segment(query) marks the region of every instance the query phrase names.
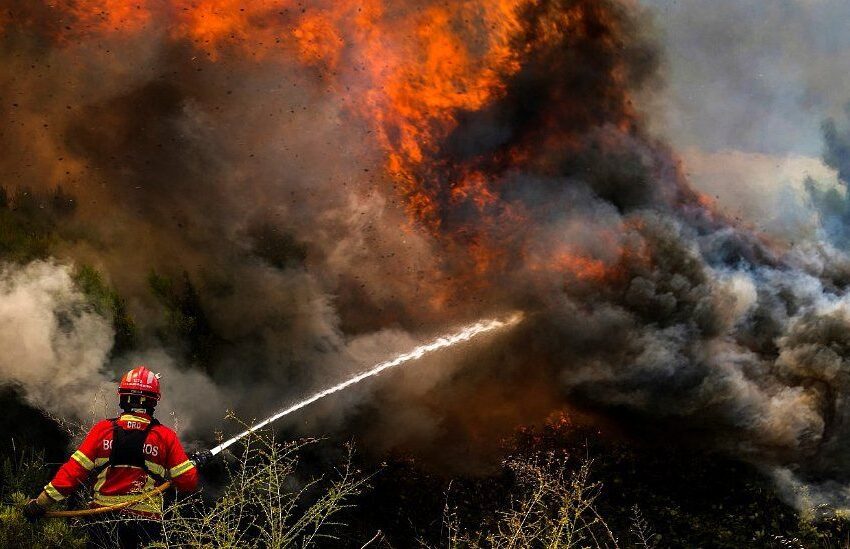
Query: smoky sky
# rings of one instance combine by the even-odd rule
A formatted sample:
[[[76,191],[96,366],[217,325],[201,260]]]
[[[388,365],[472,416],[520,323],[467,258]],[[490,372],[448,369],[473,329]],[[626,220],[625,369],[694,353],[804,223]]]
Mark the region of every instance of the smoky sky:
[[[697,0],[644,0],[643,4],[651,9],[663,40],[668,88],[658,99],[659,122],[680,147],[693,147],[711,151],[731,149],[773,154],[795,153],[818,156],[822,150],[820,125],[826,118],[840,115],[846,101],[850,64],[845,53],[850,43],[843,24],[850,15],[850,6],[839,0],[783,0],[772,2],[728,0],[705,2]]]

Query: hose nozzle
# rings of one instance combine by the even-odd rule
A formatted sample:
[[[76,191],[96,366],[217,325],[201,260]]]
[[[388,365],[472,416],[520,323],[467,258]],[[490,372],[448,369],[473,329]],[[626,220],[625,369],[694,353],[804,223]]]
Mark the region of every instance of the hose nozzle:
[[[199,450],[192,453],[189,458],[194,464],[198,469],[202,468],[215,456],[210,450],[204,449],[203,450]]]

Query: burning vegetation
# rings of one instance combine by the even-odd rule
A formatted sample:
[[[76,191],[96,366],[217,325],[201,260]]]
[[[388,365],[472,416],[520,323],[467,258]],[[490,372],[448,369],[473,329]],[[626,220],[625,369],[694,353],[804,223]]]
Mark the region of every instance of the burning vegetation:
[[[0,382],[10,387],[9,402],[63,417],[84,418],[111,376],[140,359],[165,372],[167,405],[187,436],[210,442],[225,408],[255,418],[403,352],[449,327],[522,310],[526,320],[510,332],[433,357],[385,382],[339,394],[282,427],[287,435],[322,432],[361,441],[367,464],[393,456],[413,459],[424,469],[399,473],[398,489],[410,478],[428,487],[428,475],[494,475],[516,430],[562,413],[577,417],[576,433],[604,425],[605,452],[625,438],[687,454],[695,449],[739,464],[746,479],[770,476],[785,505],[845,507],[848,466],[846,415],[850,260],[826,225],[794,243],[779,242],[725,215],[709,197],[691,188],[674,150],[648,130],[644,101],[661,85],[661,58],[649,14],[632,0],[315,0],[138,0],[62,1],[4,0],[0,6],[0,270],[0,348]],[[842,197],[812,194],[818,205],[832,204],[832,221],[845,219]],[[829,125],[830,164],[841,165],[841,131]],[[552,480],[566,491],[585,472]],[[487,534],[455,530],[460,545]],[[379,492],[392,502],[391,482],[379,481]],[[540,480],[545,468],[526,464],[525,472]],[[680,434],[672,448],[667,432]]]

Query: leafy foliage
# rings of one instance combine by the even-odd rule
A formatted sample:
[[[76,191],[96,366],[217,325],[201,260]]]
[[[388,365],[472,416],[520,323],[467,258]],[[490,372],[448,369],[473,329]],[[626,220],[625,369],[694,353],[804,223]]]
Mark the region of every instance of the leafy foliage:
[[[66,193],[59,187],[51,194],[41,194],[26,189],[18,190],[13,195],[0,186],[0,259],[7,261],[24,262],[46,257],[59,239],[57,231],[57,221],[72,215],[76,207],[73,197]]]
[[[218,340],[210,325],[199,296],[187,273],[183,274],[182,281],[178,284],[168,277],[152,272],[147,280],[153,294],[165,310],[165,327],[158,331],[159,338],[167,345],[181,352],[191,364],[202,366],[206,366]]]
[[[72,549],[85,547],[86,541],[84,534],[74,528],[66,521],[59,519],[47,519],[31,525],[21,514],[20,507],[28,500],[22,493],[13,493],[8,504],[0,505],[0,546],[10,548],[15,547],[39,549]]]
[[[100,273],[91,266],[83,265],[76,270],[75,281],[78,286],[88,298],[97,312],[103,316],[111,320],[115,331],[115,340],[112,353],[117,354],[130,350],[136,345],[136,329],[135,324],[127,309],[126,301],[113,289],[107,285]]]
[[[49,470],[44,460],[43,454],[28,450],[21,453],[17,456],[6,456],[0,464],[0,497],[3,501],[0,505],[0,547],[30,547],[35,549],[72,548],[85,547],[85,535],[66,521],[58,519],[43,520],[31,525],[22,515],[21,508],[29,498],[24,494],[37,494],[49,480]]]

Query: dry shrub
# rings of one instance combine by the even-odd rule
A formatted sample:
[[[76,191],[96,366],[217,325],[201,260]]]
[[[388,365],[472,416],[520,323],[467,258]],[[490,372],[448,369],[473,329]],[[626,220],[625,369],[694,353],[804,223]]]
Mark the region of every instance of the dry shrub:
[[[298,454],[310,441],[280,443],[267,436],[253,436],[246,439],[242,451],[233,457],[227,469],[228,481],[212,503],[205,502],[200,493],[177,501],[165,511],[164,521],[165,539],[158,547],[261,547],[266,548],[301,547],[329,544],[339,535],[344,525],[333,520],[336,514],[349,506],[348,500],[362,492],[368,478],[352,468],[352,448],[348,448],[348,457],[329,479],[328,475],[304,480],[298,470]]]
[[[591,460],[583,461],[577,469],[567,467],[568,457],[564,454],[553,452],[529,459],[512,459],[505,463],[515,478],[514,494],[505,509],[499,510],[494,525],[485,531],[464,531],[459,527],[456,515],[447,506],[445,517],[448,546],[454,548],[487,548],[510,549],[540,548],[555,549],[586,548],[619,548],[617,539],[594,506],[602,491],[602,484],[591,479]]]

